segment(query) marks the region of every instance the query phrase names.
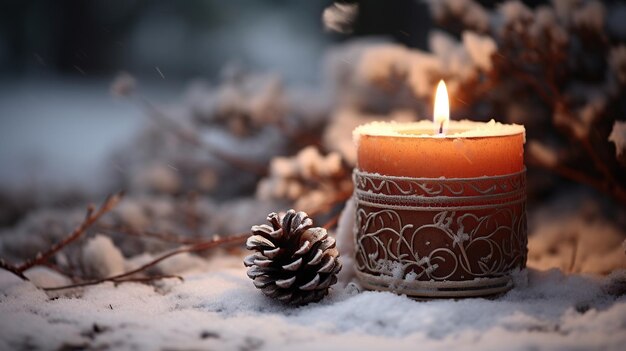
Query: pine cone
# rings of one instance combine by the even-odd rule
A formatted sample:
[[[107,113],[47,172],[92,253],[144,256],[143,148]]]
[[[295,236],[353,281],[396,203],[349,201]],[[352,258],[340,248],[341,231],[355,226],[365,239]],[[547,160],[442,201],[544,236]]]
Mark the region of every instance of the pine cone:
[[[269,214],[267,220],[271,225],[258,225],[251,228],[252,236],[247,239],[246,247],[257,252],[244,258],[245,267],[250,267],[247,274],[254,281],[254,285],[266,295],[289,304],[300,305],[318,301],[328,294],[329,287],[337,282],[337,274],[341,268],[341,264],[338,259],[339,254],[335,246],[335,239],[329,236],[324,228],[312,227],[313,223],[306,213],[289,210],[282,218],[276,213]]]

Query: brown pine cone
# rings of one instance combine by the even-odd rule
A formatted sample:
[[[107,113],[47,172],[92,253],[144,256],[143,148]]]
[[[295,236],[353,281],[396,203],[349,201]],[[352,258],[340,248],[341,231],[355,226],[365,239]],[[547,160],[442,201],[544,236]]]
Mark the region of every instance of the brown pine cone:
[[[250,267],[247,274],[254,281],[254,285],[266,295],[289,304],[300,305],[318,301],[328,294],[329,287],[337,282],[337,274],[341,268],[341,264],[338,259],[339,254],[335,246],[335,239],[329,236],[324,228],[312,227],[313,223],[306,213],[290,210],[282,217],[275,213],[268,214],[267,220],[271,225],[258,225],[251,228],[252,236],[247,239],[246,247],[257,252],[244,258],[245,267]]]

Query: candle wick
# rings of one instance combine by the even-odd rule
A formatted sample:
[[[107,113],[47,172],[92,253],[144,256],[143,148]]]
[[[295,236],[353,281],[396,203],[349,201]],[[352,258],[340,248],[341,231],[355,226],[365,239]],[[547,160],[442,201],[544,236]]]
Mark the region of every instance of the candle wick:
[[[443,126],[444,122],[442,121],[440,124],[439,130],[439,134],[443,134]]]

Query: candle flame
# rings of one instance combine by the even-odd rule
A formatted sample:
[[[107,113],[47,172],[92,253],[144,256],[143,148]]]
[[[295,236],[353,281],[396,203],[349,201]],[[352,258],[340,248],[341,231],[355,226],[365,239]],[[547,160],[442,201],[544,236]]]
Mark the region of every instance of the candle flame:
[[[446,86],[443,80],[440,80],[438,84],[435,96],[434,111],[433,120],[434,124],[435,132],[439,134],[445,134],[448,127],[449,121],[449,100],[447,91]]]

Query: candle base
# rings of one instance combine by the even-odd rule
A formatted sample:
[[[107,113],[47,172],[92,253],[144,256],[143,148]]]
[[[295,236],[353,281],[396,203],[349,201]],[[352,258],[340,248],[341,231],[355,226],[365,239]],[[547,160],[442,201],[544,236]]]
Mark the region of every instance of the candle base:
[[[357,207],[355,235],[356,245],[356,265],[357,275],[364,287],[374,290],[391,291],[416,298],[461,297],[487,296],[505,292],[513,287],[512,273],[525,268],[527,253],[527,238],[525,205],[526,199],[525,171],[501,176],[469,178],[417,178],[386,176],[355,170],[353,174]]]

